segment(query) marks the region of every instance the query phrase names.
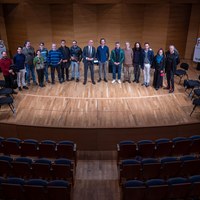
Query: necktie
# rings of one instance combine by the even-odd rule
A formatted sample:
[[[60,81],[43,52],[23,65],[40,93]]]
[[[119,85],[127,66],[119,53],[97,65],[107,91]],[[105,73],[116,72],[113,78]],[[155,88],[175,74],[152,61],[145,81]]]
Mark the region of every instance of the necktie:
[[[89,57],[92,57],[92,48],[93,47],[89,46]]]

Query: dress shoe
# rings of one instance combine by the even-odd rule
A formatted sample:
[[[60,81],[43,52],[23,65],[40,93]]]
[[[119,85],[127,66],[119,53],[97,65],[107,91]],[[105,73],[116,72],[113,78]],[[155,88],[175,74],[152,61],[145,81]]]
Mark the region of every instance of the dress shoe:
[[[133,82],[137,82],[134,78]]]
[[[101,77],[100,79],[96,82],[101,82]]]
[[[84,80],[83,85],[86,85],[86,81],[85,82]]]
[[[27,89],[25,90],[29,89],[27,86],[23,86],[23,89]]]
[[[95,85],[96,84],[95,81],[92,81],[92,84]]]
[[[125,81],[127,80],[123,80],[123,83],[127,82]]]
[[[130,79],[129,81],[128,79],[128,83],[131,83]]]
[[[103,79],[105,80],[103,81],[108,82],[106,78]]]

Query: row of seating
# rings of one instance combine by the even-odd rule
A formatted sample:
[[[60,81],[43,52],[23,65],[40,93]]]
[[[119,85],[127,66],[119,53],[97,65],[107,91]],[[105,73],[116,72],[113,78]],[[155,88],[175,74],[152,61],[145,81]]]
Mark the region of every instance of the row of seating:
[[[122,189],[122,199],[124,200],[128,200],[132,199],[137,200],[154,200],[181,199],[185,199],[183,200],[190,198],[195,199],[199,199],[200,195],[200,177],[199,175],[195,175],[188,178],[189,179],[181,177],[171,178],[166,181],[162,179],[155,179],[147,180],[146,182],[135,180],[131,180],[124,183]]]
[[[70,141],[59,141],[57,144],[55,141],[49,140],[44,140],[40,142],[36,141],[38,140],[32,139],[21,140],[18,138],[8,138],[6,139],[2,137],[0,137],[0,153],[2,153],[6,155],[13,155],[30,156],[44,158],[44,157],[49,158],[66,158],[72,160],[76,163],[76,145],[74,142]]]
[[[159,159],[153,158],[147,158],[140,161],[133,159],[123,160],[120,165],[119,170],[119,175],[120,179],[119,180],[120,184],[128,180],[132,180],[134,179],[141,180],[145,180],[155,178],[160,178],[167,179],[171,177],[181,176],[186,177],[188,177],[192,175],[200,174],[200,158],[198,158],[192,155],[186,155],[188,156],[183,156],[179,158],[177,157],[167,157]]]
[[[118,162],[125,159],[129,159],[137,157],[150,158],[154,157],[175,156],[193,154],[199,154],[200,152],[200,135],[196,135],[188,138],[184,137],[178,137],[174,138],[171,140],[166,138],[162,138],[154,141],[150,140],[143,140],[136,142],[135,142],[131,140],[122,141],[118,144],[117,145],[118,158]]]
[[[14,177],[6,179],[2,177],[0,177],[0,199],[12,199],[22,200],[26,199],[33,200],[53,200],[57,199],[62,200],[70,200],[71,198],[71,186],[69,182],[62,180],[56,180],[48,182],[44,180],[40,179],[31,179],[26,181],[23,179]]]
[[[60,179],[67,180],[73,185],[74,181],[75,168],[70,160],[66,159],[57,159],[52,162],[51,160],[47,159],[38,159],[33,161],[32,159],[25,157],[19,157],[15,159],[14,159],[8,156],[0,156],[0,176],[7,177],[14,176],[26,179],[35,178],[40,178],[48,180]]]

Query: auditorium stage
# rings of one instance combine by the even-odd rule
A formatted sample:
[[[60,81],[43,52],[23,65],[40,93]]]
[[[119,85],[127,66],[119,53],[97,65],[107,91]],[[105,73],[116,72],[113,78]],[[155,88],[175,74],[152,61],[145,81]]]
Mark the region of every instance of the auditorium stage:
[[[59,84],[57,81],[55,85],[48,84],[43,88],[31,85],[27,91],[24,90],[15,95],[15,102],[16,114],[12,114],[7,106],[2,107],[0,111],[0,129],[1,135],[10,136],[17,136],[21,138],[28,138],[33,137],[39,139],[44,139],[49,137],[56,140],[63,139],[72,139],[78,142],[80,147],[85,150],[92,149],[113,149],[118,140],[131,138],[137,140],[144,138],[150,138],[155,139],[161,137],[172,137],[183,134],[188,135],[199,133],[200,124],[199,126],[200,118],[199,109],[198,107],[191,117],[189,115],[193,107],[192,102],[185,91],[182,84],[178,85],[179,78],[175,77],[175,93],[169,94],[167,90],[161,89],[157,91],[151,86],[147,88],[140,84],[133,83],[111,84],[112,77],[109,73],[108,83],[103,82],[92,85],[89,78],[86,86],[82,84],[83,80],[82,75],[79,83],[72,81]],[[199,72],[195,70],[195,66],[193,63],[189,71],[189,78],[197,78]],[[96,65],[95,74],[95,80],[98,80],[98,70]],[[164,79],[164,86],[166,86],[166,79]],[[153,71],[152,69],[151,82],[152,82]],[[141,74],[141,82],[144,77]]]

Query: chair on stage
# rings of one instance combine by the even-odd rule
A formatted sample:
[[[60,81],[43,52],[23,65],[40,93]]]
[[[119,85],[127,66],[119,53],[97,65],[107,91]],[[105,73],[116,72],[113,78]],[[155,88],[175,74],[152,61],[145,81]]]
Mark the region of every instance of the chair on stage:
[[[166,184],[165,180],[161,179],[149,179],[151,180],[147,180],[146,183],[147,187],[145,195],[145,200],[163,200],[167,199],[168,193],[168,184]]]
[[[196,98],[198,99],[194,99],[193,102],[194,107],[193,108],[191,114],[190,112],[190,117],[192,115],[196,108],[196,107],[200,106],[200,98]]]
[[[5,80],[0,80],[0,88],[4,88],[5,86]]]
[[[49,182],[47,186],[47,195],[49,200],[53,200],[57,199],[62,200],[70,200],[71,198],[71,187],[69,183],[69,182],[62,180],[56,180]]]
[[[180,78],[179,83],[180,84],[183,77],[186,76],[188,80],[188,76],[187,72],[189,68],[189,65],[186,63],[181,63],[180,65],[180,69],[178,69],[175,71],[175,75],[179,77]]]
[[[1,97],[0,100],[0,108],[4,105],[8,105],[13,113],[14,115],[15,111],[15,108],[13,104],[13,98],[9,96],[10,97]]]
[[[189,88],[190,90],[190,91],[188,95],[190,97],[191,96],[193,91],[194,91],[195,88],[200,88],[200,80],[199,82],[200,78],[200,76],[199,74],[198,80],[184,80],[184,84],[185,90],[186,92]]]

